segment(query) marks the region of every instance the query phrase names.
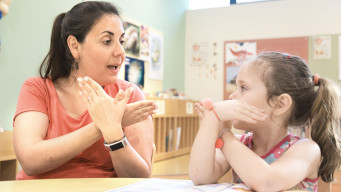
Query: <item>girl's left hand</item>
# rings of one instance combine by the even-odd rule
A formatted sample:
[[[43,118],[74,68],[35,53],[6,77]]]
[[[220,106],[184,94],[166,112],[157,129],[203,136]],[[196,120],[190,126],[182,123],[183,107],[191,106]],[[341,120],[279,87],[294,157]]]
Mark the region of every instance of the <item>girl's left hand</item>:
[[[89,77],[85,77],[83,78],[78,78],[79,84],[81,90],[81,94],[87,106],[90,115],[92,119],[97,126],[102,132],[102,134],[110,132],[111,137],[114,137],[118,140],[122,138],[123,131],[121,125],[122,119],[127,103],[129,100],[133,89],[132,87],[128,88],[125,92],[120,89],[115,98],[110,97],[103,89],[100,85]]]
[[[198,113],[199,119],[200,120],[203,118],[207,110],[203,105],[203,104],[200,100],[200,102],[194,104],[195,108],[194,108],[197,113]]]

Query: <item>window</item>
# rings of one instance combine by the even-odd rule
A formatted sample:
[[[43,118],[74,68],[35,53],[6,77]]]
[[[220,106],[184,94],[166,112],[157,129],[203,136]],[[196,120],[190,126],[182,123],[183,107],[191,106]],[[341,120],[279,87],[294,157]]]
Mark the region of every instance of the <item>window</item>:
[[[220,7],[229,6],[230,4],[230,0],[188,0],[189,4],[188,3],[189,9],[190,10],[202,9],[209,8]]]
[[[188,4],[189,10],[203,9],[210,8],[221,7],[228,6],[236,4],[242,4],[258,2],[269,1],[274,1],[272,0],[188,0]]]

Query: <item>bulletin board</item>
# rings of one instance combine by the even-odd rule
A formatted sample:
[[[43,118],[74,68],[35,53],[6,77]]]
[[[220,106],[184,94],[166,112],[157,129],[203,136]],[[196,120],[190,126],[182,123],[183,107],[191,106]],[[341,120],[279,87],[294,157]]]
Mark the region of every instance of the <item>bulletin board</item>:
[[[304,36],[302,37],[279,38],[269,39],[242,40],[238,41],[225,41],[224,44],[224,94],[223,98],[227,99],[234,88],[233,84],[238,70],[238,64],[233,63],[228,59],[230,50],[228,46],[235,44],[236,49],[233,53],[236,57],[240,57],[246,58],[250,56],[251,57],[261,52],[267,52],[271,51],[282,52],[286,53],[290,55],[295,55],[299,56],[307,62],[309,58],[308,56],[309,48],[308,50],[309,42],[309,36]]]

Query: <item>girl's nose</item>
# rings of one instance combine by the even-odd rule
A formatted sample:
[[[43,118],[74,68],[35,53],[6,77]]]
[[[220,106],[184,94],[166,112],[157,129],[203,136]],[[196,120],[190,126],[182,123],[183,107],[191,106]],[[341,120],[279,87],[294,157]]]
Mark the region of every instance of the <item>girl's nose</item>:
[[[232,92],[229,96],[230,101],[231,100],[235,98],[235,92]]]

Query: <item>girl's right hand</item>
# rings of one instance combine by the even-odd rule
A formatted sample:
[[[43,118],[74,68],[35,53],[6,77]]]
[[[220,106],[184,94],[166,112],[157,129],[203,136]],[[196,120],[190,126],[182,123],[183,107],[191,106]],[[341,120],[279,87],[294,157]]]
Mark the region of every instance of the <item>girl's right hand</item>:
[[[221,101],[214,104],[214,108],[216,112],[221,120],[222,121],[226,121],[237,120],[246,122],[251,123],[256,123],[259,121],[264,121],[267,116],[265,113],[265,110],[250,105],[244,102],[237,100],[223,100],[225,101]]]

